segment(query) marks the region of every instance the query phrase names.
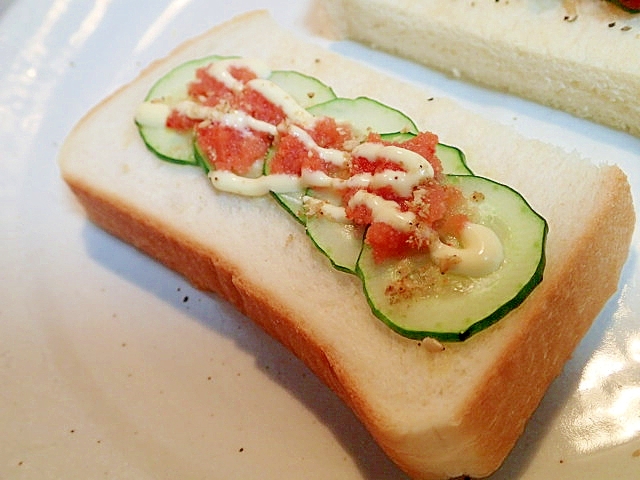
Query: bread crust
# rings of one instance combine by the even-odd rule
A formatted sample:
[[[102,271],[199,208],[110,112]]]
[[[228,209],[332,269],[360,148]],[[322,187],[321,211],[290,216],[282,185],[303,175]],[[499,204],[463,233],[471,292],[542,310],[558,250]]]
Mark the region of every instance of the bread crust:
[[[626,260],[630,235],[629,226],[635,221],[629,188],[623,173],[616,168],[604,172],[602,191],[596,193],[606,198],[561,269],[545,279],[544,284],[523,306],[521,321],[526,324],[520,329],[519,337],[512,342],[495,364],[490,377],[481,387],[463,415],[466,422],[477,425],[477,432],[485,450],[493,444],[495,456],[487,461],[487,475],[500,463],[500,452],[507,452],[514,446],[510,439],[519,437],[539,401],[531,392],[544,391],[555,377],[560,374],[565,363],[589,328],[605,302],[617,289],[620,270]],[[490,425],[499,423],[505,428],[511,428],[511,433],[493,432]],[[510,387],[518,401],[517,406],[501,392]],[[596,255],[598,261],[585,263],[584,258],[593,257],[594,252],[607,250],[607,255]],[[491,418],[479,418],[478,411],[482,411]]]
[[[443,355],[463,364],[467,351],[480,345],[500,344],[499,354],[490,360],[483,379],[469,378],[473,387],[465,400],[444,415],[443,423],[415,422],[415,427],[404,419],[406,412],[389,413],[385,408],[385,399],[373,398],[363,386],[362,372],[355,371],[349,358],[336,345],[341,339],[317,335],[313,325],[309,326],[298,310],[284,298],[276,296],[252,274],[215,248],[193,239],[182,230],[96,182],[94,177],[80,172],[77,163],[87,123],[98,119],[105,106],[114,104],[129,87],[125,86],[98,106],[78,124],[60,152],[63,177],[84,207],[91,221],[181,274],[198,288],[219,294],[288,348],[349,405],[390,458],[414,479],[439,479],[467,475],[482,478],[497,469],[513,446],[552,380],[556,377],[601,308],[616,289],[621,268],[626,259],[635,221],[629,185],[623,172],[615,166],[600,167],[597,196],[602,199],[576,238],[568,255],[548,268],[545,279],[526,302],[507,318],[463,344],[448,345]],[[226,38],[231,31],[240,32],[257,26],[276,28],[263,11],[239,17],[181,46],[168,57],[173,58],[208,38]],[[376,322],[375,326],[357,327],[388,342],[390,352],[401,352],[416,345],[399,337]],[[447,365],[446,360],[422,352],[420,357],[436,366]],[[158,74],[158,62],[141,73],[141,78]],[[430,366],[416,365],[414,371],[428,374]],[[324,52],[313,50],[310,57],[324,58]],[[349,76],[363,67],[352,65]],[[128,113],[123,111],[121,121],[129,122]],[[136,155],[152,156],[138,148]],[[369,316],[356,322],[371,322]],[[604,255],[592,255],[592,251],[608,253]],[[388,88],[392,91],[397,84],[391,82]],[[137,139],[127,138],[126,146]]]
[[[521,434],[549,384],[561,371],[564,364],[586,332],[603,304],[617,289],[618,273],[626,259],[630,228],[635,223],[628,183],[621,170],[610,168],[602,193],[607,199],[575,249],[574,255],[553,278],[546,278],[542,287],[521,307],[520,320],[524,325],[493,365],[491,373],[459,414],[459,423],[465,426],[465,435],[469,442],[483,462],[474,467],[473,476],[484,477],[496,470]],[[340,371],[340,362],[328,357],[325,348],[298,326],[296,318],[266,292],[259,291],[249,278],[244,277],[222,258],[191,244],[180,232],[172,232],[116,199],[110,199],[86,184],[70,179],[69,185],[93,223],[139,249],[185,277],[197,288],[219,294],[291,351],[348,404],[369,429],[384,451],[412,478],[421,479],[447,478],[440,472],[430,472],[429,459],[407,458],[383,428],[377,428],[376,413],[370,409],[368,401],[360,397],[357,389],[346,382],[348,375]],[[609,255],[596,256],[600,260],[595,264],[580,260],[601,249],[608,249]],[[424,451],[434,452],[438,447],[425,441]]]

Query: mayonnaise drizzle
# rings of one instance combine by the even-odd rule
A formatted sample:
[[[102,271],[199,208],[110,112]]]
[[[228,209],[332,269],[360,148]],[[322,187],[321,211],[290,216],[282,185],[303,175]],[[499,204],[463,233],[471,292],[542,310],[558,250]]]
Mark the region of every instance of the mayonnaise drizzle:
[[[387,145],[376,143],[366,142],[359,145],[353,149],[352,155],[365,158],[371,161],[375,161],[383,159],[399,164],[406,170],[410,172],[417,172],[424,178],[432,178],[434,175],[434,171],[430,163],[421,155],[410,150],[394,145]]]
[[[282,109],[289,121],[303,126],[312,127],[316,120],[316,117],[303,108],[293,97],[275,83],[263,78],[258,78],[248,82],[247,86],[255,90],[265,97],[270,102]]]
[[[233,91],[241,91],[246,88],[254,89],[285,113],[287,120],[278,126],[259,120],[241,111],[230,111],[185,100],[172,107],[157,101],[147,101],[140,105],[135,116],[136,122],[144,126],[162,127],[174,108],[181,114],[193,119],[215,122],[241,130],[252,130],[276,136],[284,132],[293,135],[310,151],[315,152],[323,161],[347,169],[352,157],[362,157],[372,162],[389,161],[401,166],[402,170],[387,169],[375,174],[364,173],[354,175],[346,179],[332,177],[321,171],[303,169],[301,175],[274,174],[251,177],[241,176],[226,170],[213,170],[208,175],[214,187],[221,191],[248,196],[263,196],[270,192],[283,193],[318,187],[340,190],[346,188],[358,189],[348,202],[349,209],[363,204],[370,210],[373,221],[386,223],[398,231],[409,232],[415,228],[416,216],[413,212],[402,210],[399,204],[368,191],[369,188],[391,187],[400,196],[408,197],[421,182],[434,177],[433,167],[423,156],[399,146],[368,142],[355,146],[351,152],[320,147],[305,129],[314,127],[316,118],[306,110],[290,95],[276,84],[267,79],[271,70],[262,62],[243,59],[226,59],[212,63],[207,69],[208,73]],[[430,255],[434,263],[446,266],[448,272],[474,277],[486,275],[498,269],[504,260],[503,248],[500,240],[494,231],[483,225],[467,222],[461,231],[459,247],[447,245],[435,236],[430,242]],[[309,215],[322,215],[337,222],[348,223],[346,207],[305,195],[302,200]],[[245,84],[231,75],[231,67],[249,68],[258,77]]]
[[[225,126],[242,130],[253,130],[257,132],[262,132],[274,136],[278,133],[276,126],[267,122],[261,121],[239,110],[227,112],[214,107],[203,105],[189,100],[185,100],[172,107],[181,114],[189,118],[205,121],[217,122]],[[147,101],[139,105],[135,115],[135,119],[138,124],[150,127],[159,128],[165,126],[167,120],[173,109],[168,105],[152,101]]]
[[[233,172],[226,170],[212,170],[208,175],[212,183],[218,190],[231,193],[247,196],[263,196],[270,192],[279,193],[284,193],[298,191],[303,188],[300,177],[295,175],[279,174],[264,175],[256,178],[250,178],[234,174]]]
[[[236,91],[242,91],[245,85],[239,80],[232,76],[230,70],[232,67],[247,68],[253,72],[258,78],[265,78],[269,76],[270,70],[268,66],[262,61],[254,59],[240,59],[233,58],[229,59],[225,59],[214,62],[207,68],[207,73],[230,89]]]
[[[410,195],[416,186],[426,179],[433,178],[434,172],[432,165],[421,155],[410,150],[394,145],[385,145],[377,143],[366,142],[354,148],[352,152],[352,156],[362,157],[370,161],[388,160],[403,167],[405,171],[390,170],[386,170],[373,176],[370,180],[370,185],[375,188],[390,186],[400,195],[406,197]]]
[[[448,272],[474,277],[479,277],[487,275],[498,269],[504,260],[504,253],[501,241],[493,230],[481,224],[467,222],[463,228],[459,239],[461,244],[460,248],[447,245],[438,240],[430,245],[430,255],[435,264],[446,263]]]
[[[331,177],[322,171],[316,170],[307,170],[303,169],[301,176],[304,184],[309,187],[321,187],[334,189],[355,188],[364,189],[371,188],[375,189],[387,186],[391,187],[401,196],[407,197],[412,193],[413,189],[418,183],[415,174],[401,171],[389,170],[385,170],[379,173],[373,175],[368,173],[357,174],[345,179]]]
[[[228,112],[223,111],[214,107],[207,106],[188,100],[177,103],[175,108],[178,112],[190,118],[206,120],[218,122],[226,126],[242,130],[249,129],[270,134],[275,136],[277,133],[277,127],[269,123],[257,119],[239,110]]]
[[[349,207],[354,207],[358,205],[364,205],[368,207],[375,222],[381,222],[386,223],[399,231],[410,231],[415,220],[415,214],[412,212],[403,212],[397,203],[383,198],[377,195],[368,192],[364,190],[358,190],[349,201]]]
[[[302,196],[303,203],[308,215],[320,215],[326,218],[329,218],[333,221],[346,224],[351,223],[347,216],[345,208],[317,198],[309,196]]]
[[[350,160],[350,156],[348,152],[336,149],[326,148],[318,146],[309,133],[302,128],[296,125],[291,125],[289,128],[289,132],[302,142],[309,150],[314,151],[319,155],[322,160],[341,167],[346,167]]]

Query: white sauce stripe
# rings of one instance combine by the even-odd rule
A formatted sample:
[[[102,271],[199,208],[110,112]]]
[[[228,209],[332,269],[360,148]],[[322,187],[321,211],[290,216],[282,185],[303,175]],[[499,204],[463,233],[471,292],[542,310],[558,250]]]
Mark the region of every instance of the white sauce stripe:
[[[252,130],[269,134],[274,136],[277,135],[277,127],[267,122],[261,121],[239,110],[228,113],[213,107],[202,105],[192,101],[187,100],[179,103],[175,108],[181,114],[193,119],[198,119],[207,120],[220,123],[227,126],[241,130],[251,129]]]
[[[335,205],[323,200],[308,196],[303,196],[303,205],[304,205],[308,215],[320,215],[330,219],[336,222],[347,224],[351,221],[347,218],[346,209],[343,207]]]
[[[192,119],[206,120],[214,122],[218,122],[224,125],[241,130],[246,130],[248,129],[269,134],[273,136],[277,135],[277,127],[269,123],[258,120],[242,111],[224,112],[214,107],[206,106],[189,100],[185,100],[178,103],[174,108],[180,114]],[[156,102],[143,102],[137,110],[135,118],[138,123],[145,126],[156,127],[164,126],[173,109],[167,105]]]
[[[421,155],[410,150],[394,145],[385,145],[376,143],[366,142],[354,148],[351,155],[361,157],[373,162],[385,159],[402,166],[408,172],[414,172],[418,173],[424,178],[432,178],[434,175],[434,171],[430,163]]]
[[[386,170],[373,176],[370,181],[370,186],[374,188],[389,186],[399,195],[403,197],[409,197],[412,193],[414,188],[423,181],[434,177],[434,170],[428,160],[419,154],[399,146],[366,142],[355,147],[352,152],[352,156],[364,158],[372,162],[387,160],[403,167],[405,171]]]
[[[323,148],[317,145],[309,133],[297,125],[291,125],[289,128],[289,132],[304,144],[306,148],[318,154],[322,160],[340,167],[344,167],[348,166],[350,160],[350,156],[347,152],[337,149]]]
[[[258,78],[265,78],[269,76],[271,71],[265,63],[256,59],[224,59],[212,63],[207,69],[207,73],[212,77],[222,83],[228,88],[235,91],[242,91],[244,88],[244,84],[232,76],[230,69],[234,67],[239,68],[245,68],[251,70]]]
[[[254,178],[250,178],[238,175],[230,171],[224,170],[213,170],[209,172],[209,177],[212,183],[218,190],[231,193],[247,196],[262,196],[267,194],[271,191],[277,193],[283,193],[299,191],[303,188],[301,184],[300,177],[294,175],[282,174],[275,174],[262,176]]]
[[[392,201],[387,200],[377,195],[362,190],[358,190],[349,201],[349,207],[354,208],[360,205],[364,205],[371,211],[374,222],[380,222],[388,224],[397,230],[407,232],[412,229],[415,218],[415,214],[411,212],[403,212],[397,203]]]
[[[461,248],[452,247],[439,241],[430,246],[430,255],[435,263],[446,262],[451,263],[447,271],[467,276],[476,277],[484,276],[497,270],[504,260],[504,253],[502,243],[493,230],[483,225],[467,222],[462,231],[460,237]]]
[[[233,77],[229,70],[229,64],[225,61],[219,61],[211,64],[207,70],[207,73],[212,77],[223,84],[232,91],[242,91],[244,87],[244,83],[234,77]]]
[[[291,122],[306,126],[311,126],[315,123],[316,117],[303,108],[295,99],[279,86],[267,79],[259,78],[248,82],[247,86],[255,90],[265,97],[268,101],[282,109],[285,115]]]
[[[224,170],[210,171],[209,177],[214,187],[221,191],[248,196],[262,196],[271,192],[280,193],[297,192],[309,187],[321,187],[339,190],[346,188],[360,189],[349,200],[348,207],[353,208],[364,204],[370,211],[374,222],[384,222],[399,231],[410,232],[415,228],[416,214],[402,211],[399,204],[366,190],[389,186],[402,197],[410,197],[415,187],[425,180],[434,177],[434,169],[425,157],[400,146],[366,142],[356,146],[351,152],[319,147],[305,128],[313,128],[316,118],[296,102],[294,98],[280,87],[266,79],[271,72],[263,62],[237,59],[230,59],[212,63],[208,68],[208,73],[236,92],[248,87],[259,92],[270,102],[282,109],[288,119],[279,127],[283,133],[290,133],[302,142],[308,150],[317,153],[324,161],[342,167],[349,167],[352,157],[362,157],[372,162],[389,161],[400,165],[404,171],[387,169],[375,174],[361,173],[346,179],[332,177],[321,171],[303,170],[301,175],[273,174],[249,178]],[[459,239],[461,247],[448,246],[438,239],[430,244],[430,255],[435,264],[445,265],[450,272],[473,277],[486,275],[498,269],[504,260],[503,246],[494,231],[482,225],[468,222],[464,227]],[[175,106],[179,113],[193,119],[216,122],[240,130],[250,130],[267,133],[275,137],[279,134],[277,126],[259,120],[241,111],[226,112],[219,108],[206,106],[186,99]],[[137,110],[135,120],[142,126],[163,127],[173,108],[168,105],[156,102],[144,102]],[[310,215],[321,215],[338,222],[349,223],[345,207],[305,195],[302,202]],[[246,86],[231,75],[230,70],[233,66],[248,68],[254,72],[258,78],[249,81]],[[264,159],[256,159],[260,166]]]
[[[163,103],[147,101],[139,105],[135,115],[135,120],[139,125],[156,128],[165,127],[167,119],[171,113],[172,109],[169,105]]]

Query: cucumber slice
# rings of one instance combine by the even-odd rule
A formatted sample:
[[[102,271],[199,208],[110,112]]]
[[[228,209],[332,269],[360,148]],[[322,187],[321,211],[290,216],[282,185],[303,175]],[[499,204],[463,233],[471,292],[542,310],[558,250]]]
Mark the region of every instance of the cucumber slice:
[[[163,125],[145,125],[137,124],[140,134],[148,148],[161,158],[171,162],[181,164],[198,165],[199,163],[194,151],[192,133],[183,133],[167,128]],[[157,101],[170,106],[174,105],[188,98],[188,86],[195,78],[196,70],[218,60],[229,58],[215,55],[187,62],[176,67],[158,80],[152,87],[146,96],[145,101]]]
[[[374,314],[401,335],[416,339],[431,337],[445,341],[461,341],[491,325],[518,306],[541,280],[545,262],[544,252],[547,230],[546,221],[536,213],[518,193],[508,187],[484,178],[470,175],[447,176],[447,182],[460,188],[468,198],[479,192],[485,199],[477,202],[478,216],[476,221],[489,227],[499,236],[503,246],[505,260],[498,270],[488,275],[476,278],[440,272],[426,255],[418,255],[398,261],[388,261],[378,264],[374,261],[369,247],[365,245],[357,264],[357,270],[363,282],[364,291]],[[389,291],[400,292],[403,287],[412,289],[412,298],[391,297]]]
[[[359,97],[355,99],[339,98],[308,108],[311,113],[318,116],[330,116],[339,121],[347,121],[357,130],[364,132],[371,131],[380,133],[395,132],[401,132],[397,135],[406,134],[412,136],[418,131],[413,121],[401,112],[369,98],[365,97]],[[335,268],[350,273],[356,273],[356,264],[362,248],[365,229],[330,220],[319,215],[307,216],[306,225],[307,233],[318,249],[322,251],[329,259]],[[310,190],[307,194],[311,196],[317,196],[316,192]]]
[[[328,257],[333,266],[339,270],[355,274],[357,261],[361,251],[364,238],[365,228],[348,223],[342,223],[320,215],[307,216],[306,230],[309,236],[318,249]],[[320,190],[316,191],[309,189],[307,195],[336,205],[340,203],[341,198],[337,195]]]
[[[301,191],[297,192],[279,193],[270,192],[273,198],[290,214],[300,223],[303,225],[307,225],[307,219],[304,208],[303,199],[305,193]]]
[[[385,133],[380,135],[381,139],[384,141],[396,143],[401,143],[410,140],[416,136],[416,134],[408,132],[394,132],[392,133]]]
[[[358,275],[361,279],[366,297],[375,315],[397,332],[406,337],[418,339],[431,337],[444,341],[462,341],[497,321],[521,303],[541,280],[545,262],[544,249],[548,225],[518,193],[508,187],[474,175],[468,167],[463,153],[458,148],[438,143],[437,150],[449,183],[458,187],[468,197],[484,199],[477,202],[477,222],[488,226],[498,235],[503,245],[505,261],[497,271],[481,277],[472,277],[440,272],[427,255],[417,255],[399,260],[377,264],[373,259],[371,249],[363,242],[365,229],[340,223],[319,215],[308,215],[304,206],[304,194],[322,198],[322,193],[312,191],[272,194],[280,204],[302,224],[317,248],[327,256],[335,268]],[[336,98],[332,89],[313,77],[290,71],[274,71],[269,78],[284,89],[313,114],[350,122],[360,133],[377,132],[387,141],[401,142],[414,137],[419,132],[413,121],[401,112],[366,97],[352,99]],[[142,137],[149,148],[159,157],[173,162],[209,168],[194,143],[192,134],[176,133],[159,122],[155,125],[137,124]],[[195,78],[195,70],[212,62],[231,57],[211,56],[185,63],[174,69],[153,85],[146,98],[171,106],[188,98],[187,86]],[[264,163],[264,173],[268,175],[271,150]],[[400,287],[410,287],[411,298],[402,295]]]
[[[445,144],[439,143],[436,148],[436,153],[442,164],[444,174],[459,175],[473,175],[472,170],[468,167],[464,153],[456,147]]]
[[[339,223],[328,219],[316,216],[310,218],[307,222],[307,232],[309,236],[318,249],[324,253],[329,259],[333,267],[341,271],[348,273],[356,273],[356,265],[362,249],[365,230],[364,228],[350,224]]]
[[[158,80],[151,88],[145,100],[159,100],[171,105],[188,98],[188,85],[196,78],[195,74],[196,70],[217,61],[235,57],[228,57],[216,55],[212,55],[184,63],[174,68]]]
[[[351,273],[356,273],[357,260],[361,250],[365,231],[361,228],[357,228],[352,225],[345,225],[320,216],[311,216],[306,219],[307,232],[318,249],[327,255],[335,268]],[[448,174],[471,175],[471,171],[467,166],[462,152],[457,148],[442,144],[438,144],[437,153],[442,163],[444,173]],[[401,135],[397,134],[389,134],[386,138],[394,138],[394,142],[413,138],[414,134],[405,133]],[[311,189],[306,195],[317,196]],[[291,207],[284,206],[291,212]]]
[[[208,174],[211,169],[205,153],[202,151],[197,142],[192,141],[192,146],[194,158],[194,164],[200,166]]]
[[[137,124],[141,135],[146,144],[155,154],[164,159],[175,163],[195,165],[205,165],[194,151],[192,133],[182,133],[162,126]],[[215,55],[187,62],[173,69],[154,84],[148,93],[144,101],[157,101],[169,106],[174,105],[188,98],[188,84],[194,80],[196,70],[213,62],[234,57],[225,57]],[[293,71],[274,71],[268,78],[289,93],[304,107],[310,106],[328,101],[336,97],[332,89],[315,78]]]
[[[418,133],[417,127],[413,121],[403,113],[368,97],[360,97],[353,99],[339,97],[324,103],[313,106],[307,110],[315,115],[332,117],[339,121],[345,121],[351,123],[355,129],[364,132],[370,131],[380,133],[403,132]]]
[[[277,85],[288,93],[304,108],[308,108],[314,105],[328,101],[336,98],[334,91],[329,87],[316,78],[294,71],[290,71],[278,70],[271,73],[269,80]],[[298,192],[280,193],[271,192],[271,194],[282,207],[292,215],[301,223],[305,226],[307,219],[304,210],[302,198],[306,194],[303,190]],[[265,174],[269,174],[269,160],[272,154],[267,157],[265,164]]]
[[[290,214],[299,222],[306,226],[307,218],[304,210],[303,199],[305,195],[305,190],[296,191],[283,193],[270,192],[271,196]],[[271,161],[275,153],[275,149],[272,147],[267,154],[263,167],[263,175],[269,175],[271,171]]]
[[[334,91],[329,87],[316,78],[294,71],[288,71],[278,70],[271,73],[269,80],[277,85],[288,93],[305,109],[321,103],[329,101],[336,98]]]

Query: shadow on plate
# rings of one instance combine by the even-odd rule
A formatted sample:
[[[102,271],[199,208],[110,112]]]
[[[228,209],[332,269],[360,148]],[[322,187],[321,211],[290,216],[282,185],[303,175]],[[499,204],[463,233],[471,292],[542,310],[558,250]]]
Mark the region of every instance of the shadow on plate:
[[[14,1],[15,0],[0,0],[0,17],[2,16]]]
[[[91,258],[114,273],[157,297],[177,310],[186,311],[190,317],[234,342],[240,348],[253,356],[258,367],[276,383],[291,393],[310,410],[319,421],[330,429],[338,442],[351,456],[365,478],[406,479],[404,475],[387,458],[352,412],[299,361],[284,348],[218,296],[196,290],[181,277],[133,248],[88,223],[84,231],[85,245]],[[516,446],[503,465],[490,479],[495,480],[517,479],[526,471],[546,434],[580,380],[582,369],[593,351],[602,342],[616,308],[617,297],[613,297],[599,316],[559,378],[552,384]],[[627,271],[633,261],[633,257],[627,264]]]
[[[364,478],[371,479],[384,478],[388,480],[407,478],[385,455],[350,409],[329,389],[300,361],[291,354],[279,343],[265,333],[228,303],[216,295],[196,290],[188,284],[184,278],[126,244],[91,224],[87,223],[83,233],[87,253],[93,260],[127,281],[146,291],[180,311],[186,311],[190,317],[234,342],[240,348],[254,357],[255,363],[261,371],[305,405],[321,423],[328,427],[339,443],[350,455]]]

